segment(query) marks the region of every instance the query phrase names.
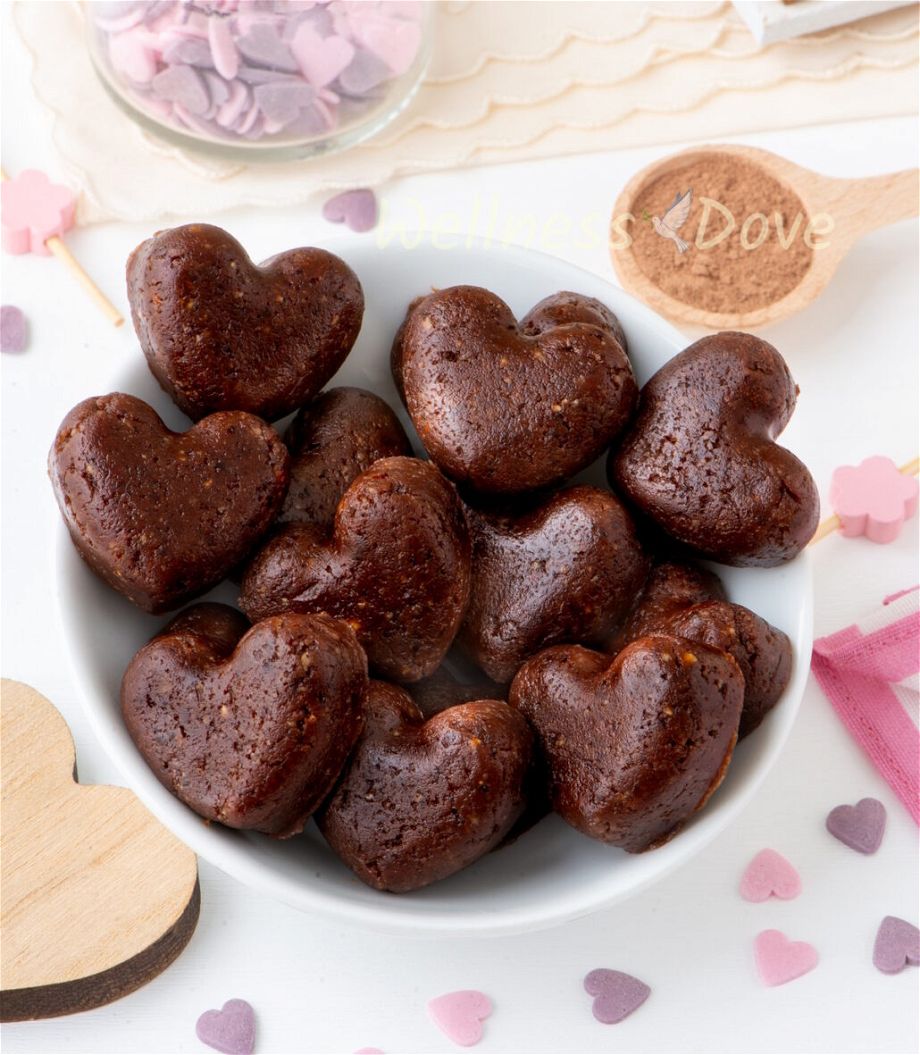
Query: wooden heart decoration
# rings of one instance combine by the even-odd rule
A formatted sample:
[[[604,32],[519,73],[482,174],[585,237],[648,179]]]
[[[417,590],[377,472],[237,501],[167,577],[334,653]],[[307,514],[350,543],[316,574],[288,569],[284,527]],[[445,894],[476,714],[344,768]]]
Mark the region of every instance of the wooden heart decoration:
[[[525,785],[530,769],[534,735],[519,713],[500,700],[477,700],[453,706],[426,720],[405,691],[387,683],[372,681],[367,703],[367,727],[336,790],[316,816],[321,831],[336,853],[364,882],[376,888],[397,893],[417,889],[461,870],[499,844],[525,808]]]
[[[671,636],[651,635],[634,642],[613,658],[578,646],[557,646],[545,650],[523,664],[510,687],[509,700],[533,726],[549,768],[553,808],[572,826],[587,835],[636,853],[652,849],[671,838],[694,812],[702,807],[724,777],[736,742],[745,682],[736,661],[724,652]]]
[[[406,404],[420,438],[433,461],[453,480],[485,493],[518,493],[558,484],[578,472],[601,454],[626,425],[636,405],[637,387],[627,356],[615,333],[598,321],[569,321],[557,324],[551,313],[540,313],[532,326],[519,325],[509,307],[493,293],[477,287],[459,286],[438,291],[415,303],[398,337],[392,361],[401,374]]]
[[[170,432],[150,406],[133,396],[118,393],[83,401],[70,411],[59,428],[49,456],[49,472],[58,504],[74,544],[85,561],[104,581],[145,610],[156,613],[172,609],[220,582],[248,553],[272,521],[283,500],[288,480],[288,452],[276,432],[255,416],[239,412],[215,413],[183,433]]]
[[[323,534],[303,524],[287,524],[256,554],[244,575],[239,605],[253,622],[282,612],[324,612],[350,623],[367,654],[371,668],[396,681],[415,681],[435,671],[454,638],[468,600],[470,579],[470,544],[463,508],[454,488],[431,463],[412,458],[396,457],[379,460],[353,482],[338,504],[331,533]]]
[[[772,567],[793,559],[816,533],[820,504],[816,485],[804,463],[775,442],[793,413],[798,392],[785,362],[773,346],[749,334],[726,332],[702,338],[666,363],[642,388],[638,414],[620,444],[612,450],[608,469],[614,487],[668,534],[698,554],[731,565]]]
[[[218,410],[245,410],[271,421],[294,411],[314,397],[342,364],[357,338],[363,315],[363,293],[356,275],[341,259],[319,248],[295,248],[254,266],[243,248],[229,233],[211,225],[191,224],[160,232],[133,251],[127,266],[128,293],[135,329],[153,374],[179,407],[195,420]]]
[[[25,684],[3,679],[0,718],[3,749],[2,786],[2,946],[0,950],[0,1021],[17,1021],[63,1015],[100,1006],[128,994],[165,970],[186,946],[198,920],[200,898],[195,855],[160,824],[127,788],[81,785],[75,781],[75,750],[67,723],[49,701]]]

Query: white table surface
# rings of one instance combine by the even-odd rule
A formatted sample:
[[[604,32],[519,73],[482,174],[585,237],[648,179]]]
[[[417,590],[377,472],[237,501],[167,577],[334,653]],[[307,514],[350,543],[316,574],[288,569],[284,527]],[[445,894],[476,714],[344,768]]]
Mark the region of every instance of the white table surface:
[[[917,831],[907,813],[847,735],[812,678],[796,726],[777,766],[742,817],[686,867],[625,904],[556,929],[513,938],[469,940],[400,939],[330,923],[265,899],[201,861],[202,917],[189,947],[165,974],[115,1005],[68,1018],[3,1027],[5,1052],[193,1052],[205,1050],[194,1035],[197,1015],[233,996],[248,999],[258,1012],[258,1052],[348,1052],[370,1044],[390,1052],[457,1051],[427,1019],[424,1003],[432,996],[457,988],[480,988],[496,1005],[478,1052],[912,1052],[918,1048],[918,972],[884,976],[870,962],[875,929],[886,913],[917,920]],[[111,329],[57,263],[47,258],[2,258],[2,301],[22,306],[31,321],[29,352],[3,360],[3,675],[31,683],[59,706],[74,732],[82,780],[117,783],[117,772],[93,738],[70,680],[55,615],[50,559],[57,514],[45,473],[45,456],[59,421],[72,404],[104,389],[117,363],[140,354],[131,328]],[[866,237],[845,261],[829,289],[808,311],[762,333],[784,353],[803,391],[784,441],[806,459],[825,494],[833,467],[879,452],[903,462],[917,454],[917,224],[903,223]],[[668,150],[648,148],[407,179],[382,190],[388,217],[408,228],[451,222],[486,235],[493,214],[513,241],[535,244],[614,280],[604,244],[605,221],[617,193],[631,173]],[[832,537],[815,549],[817,636],[849,623],[894,591],[917,582],[917,521],[890,547]],[[830,175],[859,176],[909,167],[917,160],[917,124],[907,117],[744,137]],[[3,163],[7,170],[53,166],[49,120],[27,89],[27,66],[4,13]],[[332,232],[315,205],[292,213],[246,210],[220,218],[258,259],[294,244],[322,243]],[[766,989],[755,976],[751,940],[768,926],[814,943],[821,957],[816,971],[782,988]],[[645,980],[654,990],[646,1006],[619,1026],[604,1026],[593,1020],[581,982],[586,972],[600,965],[625,970]],[[150,229],[114,224],[73,232],[69,243],[90,271],[123,307],[123,266],[128,252]],[[890,811],[882,849],[873,858],[857,855],[826,835],[823,821],[830,807],[868,795],[879,797]],[[748,905],[736,894],[740,873],[753,854],[767,845],[785,853],[801,872],[805,889],[796,901]],[[563,215],[575,233],[557,237]]]

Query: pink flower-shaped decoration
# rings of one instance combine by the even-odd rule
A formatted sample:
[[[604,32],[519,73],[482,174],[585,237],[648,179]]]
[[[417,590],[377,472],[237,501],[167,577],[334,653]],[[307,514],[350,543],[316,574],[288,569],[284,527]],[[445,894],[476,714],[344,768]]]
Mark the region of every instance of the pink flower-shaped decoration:
[[[75,215],[75,196],[66,186],[52,183],[45,174],[37,170],[27,169],[0,184],[0,212],[2,216],[2,245],[4,250],[13,254],[32,252],[49,255],[46,243],[49,238],[61,234],[73,226]]]
[[[841,466],[833,472],[830,491],[831,504],[841,523],[841,532],[845,537],[865,536],[875,543],[890,543],[898,537],[903,522],[917,513],[920,487],[916,478],[901,473],[891,459],[881,456],[874,456],[864,460],[859,466]]]

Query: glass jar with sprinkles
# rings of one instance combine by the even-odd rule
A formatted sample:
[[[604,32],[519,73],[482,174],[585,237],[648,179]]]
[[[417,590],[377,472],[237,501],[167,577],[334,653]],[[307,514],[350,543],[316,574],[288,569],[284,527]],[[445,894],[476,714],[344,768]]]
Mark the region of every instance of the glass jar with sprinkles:
[[[269,160],[302,158],[349,147],[375,134],[405,108],[422,79],[430,53],[434,5],[426,0],[120,0],[111,2],[84,3],[92,60],[105,88],[135,120],[167,139],[222,155]]]

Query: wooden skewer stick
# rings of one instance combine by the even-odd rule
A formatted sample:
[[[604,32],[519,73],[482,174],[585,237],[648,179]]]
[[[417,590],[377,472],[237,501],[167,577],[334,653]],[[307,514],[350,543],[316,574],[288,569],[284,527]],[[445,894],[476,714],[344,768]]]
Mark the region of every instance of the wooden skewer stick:
[[[90,297],[116,327],[120,326],[125,322],[123,316],[99,288],[73,255],[60,236],[55,235],[49,238],[45,243],[50,252],[69,269],[72,274],[83,287]],[[8,176],[0,167],[0,179],[7,180]]]
[[[809,546],[815,544],[834,532],[842,525],[840,519],[835,513],[820,523],[814,535],[810,541]],[[899,467],[899,471],[904,475],[917,476],[920,472],[920,458],[916,458],[904,465]]]

